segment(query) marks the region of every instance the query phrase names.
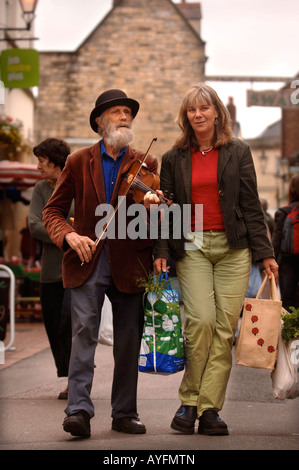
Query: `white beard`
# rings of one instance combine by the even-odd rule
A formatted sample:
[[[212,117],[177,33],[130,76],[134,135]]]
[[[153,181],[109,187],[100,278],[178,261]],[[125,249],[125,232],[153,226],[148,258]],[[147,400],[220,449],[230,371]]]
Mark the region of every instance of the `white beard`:
[[[130,124],[126,123],[118,124],[108,124],[103,134],[103,136],[107,144],[118,150],[122,149],[124,147],[133,140],[134,135]]]

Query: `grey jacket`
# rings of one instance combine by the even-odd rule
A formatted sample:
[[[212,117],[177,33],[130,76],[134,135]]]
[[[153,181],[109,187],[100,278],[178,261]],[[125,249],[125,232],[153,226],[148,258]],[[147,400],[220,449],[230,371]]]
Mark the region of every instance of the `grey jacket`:
[[[236,139],[225,147],[220,148],[217,173],[219,196],[228,244],[233,249],[251,248],[253,263],[269,257],[274,257],[273,249],[268,237],[263,213],[258,195],[255,170],[251,153],[249,146],[243,141]],[[174,195],[174,202],[182,208],[184,204],[191,204],[191,153],[189,149],[185,150],[172,148],[163,155],[162,160],[160,179],[160,186],[162,191],[167,190]],[[154,258],[167,258],[180,259],[185,255],[184,242],[184,237],[177,239],[171,238],[167,240],[156,240],[154,250]]]
[[[41,180],[35,185],[29,208],[28,224],[31,233],[34,238],[42,241],[43,247],[41,266],[41,273],[40,282],[44,283],[57,282],[62,281],[62,265],[63,253],[51,240],[44,226],[42,218],[43,207],[45,206],[53,193],[54,188],[50,186],[46,180]],[[73,215],[74,210],[73,205],[67,219],[70,224],[69,217]]]

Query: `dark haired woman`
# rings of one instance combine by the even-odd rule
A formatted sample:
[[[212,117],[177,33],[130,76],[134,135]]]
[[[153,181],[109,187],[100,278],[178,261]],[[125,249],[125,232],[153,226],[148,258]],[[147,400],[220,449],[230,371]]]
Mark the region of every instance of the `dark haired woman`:
[[[33,237],[42,241],[43,250],[41,262],[40,295],[43,318],[47,334],[57,370],[57,377],[67,377],[71,347],[71,324],[70,301],[70,293],[68,289],[64,289],[62,281],[62,261],[63,253],[51,240],[43,224],[42,217],[43,209],[53,193],[57,181],[65,164],[66,159],[70,152],[70,148],[62,139],[48,138],[35,147],[33,151],[38,160],[38,167],[43,179],[35,185],[29,209],[28,225]],[[68,399],[67,389],[58,395],[58,399]],[[68,217],[73,216],[71,211]]]

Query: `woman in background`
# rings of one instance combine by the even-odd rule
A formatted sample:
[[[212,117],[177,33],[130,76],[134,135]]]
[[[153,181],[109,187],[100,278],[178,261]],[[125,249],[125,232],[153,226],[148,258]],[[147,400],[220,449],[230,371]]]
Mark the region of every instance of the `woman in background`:
[[[43,209],[54,191],[57,180],[60,175],[70,151],[69,146],[62,140],[54,138],[48,138],[35,147],[33,151],[38,160],[38,167],[43,179],[35,185],[30,205],[28,222],[30,231],[33,237],[42,241],[43,248],[41,262],[40,296],[44,323],[57,370],[57,377],[67,377],[71,347],[71,326],[70,293],[69,289],[64,289],[62,279],[62,263],[63,253],[51,240],[43,224],[42,217]],[[68,388],[58,395],[58,399],[68,399]],[[72,209],[67,217],[74,215]]]
[[[299,227],[299,175],[294,175],[289,184],[289,204],[278,209],[275,214],[275,220],[274,229],[272,237],[272,241],[279,267],[279,283],[283,307],[288,310],[291,307],[299,308],[299,228],[298,228],[296,237],[296,229],[294,224],[293,247],[288,250],[282,244],[284,223],[287,217],[290,213],[292,209],[297,212],[296,219],[296,226]]]

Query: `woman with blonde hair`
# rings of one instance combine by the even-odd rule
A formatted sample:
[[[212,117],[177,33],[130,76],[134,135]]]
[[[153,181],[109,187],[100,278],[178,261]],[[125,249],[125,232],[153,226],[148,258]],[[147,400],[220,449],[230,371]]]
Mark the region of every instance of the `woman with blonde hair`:
[[[255,170],[249,146],[244,142],[233,137],[229,113],[213,88],[202,83],[191,88],[182,100],[177,120],[181,133],[173,147],[163,155],[160,178],[162,191],[166,190],[174,195],[174,203],[182,208],[187,204],[191,209],[191,224],[187,237],[163,239],[155,240],[154,253],[154,267],[156,272],[168,270],[167,259],[176,259],[176,267],[184,304],[186,352],[186,367],[179,391],[181,404],[171,423],[171,428],[186,434],[193,434],[196,419],[199,419],[198,433],[210,435],[216,434],[223,435],[228,434],[228,427],[218,414],[223,406],[232,363],[231,351],[235,332],[249,281],[251,262],[262,261],[268,277],[278,276],[278,269],[271,244],[269,240],[257,189]],[[146,193],[145,204],[149,209],[151,204],[160,204],[157,195]],[[196,216],[202,213],[202,218]]]

